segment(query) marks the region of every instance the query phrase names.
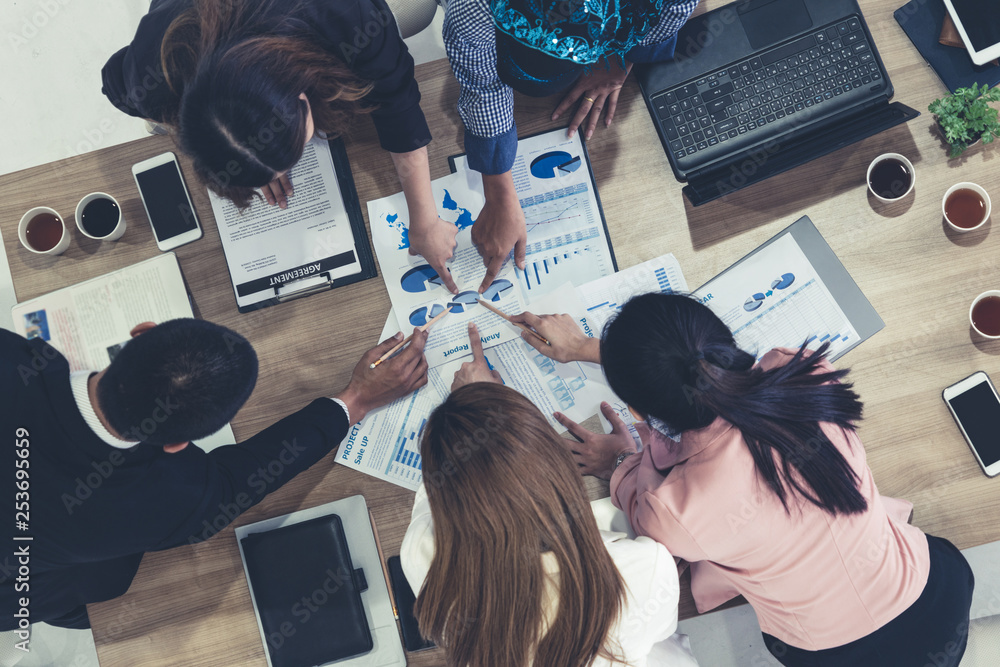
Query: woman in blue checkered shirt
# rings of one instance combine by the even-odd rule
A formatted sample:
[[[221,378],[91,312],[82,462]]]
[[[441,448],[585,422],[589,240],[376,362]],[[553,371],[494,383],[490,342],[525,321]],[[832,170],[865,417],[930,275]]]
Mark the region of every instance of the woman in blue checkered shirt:
[[[461,89],[457,107],[465,126],[465,146],[470,167],[483,174],[486,203],[473,228],[473,239],[488,269],[481,290],[490,285],[513,247],[517,267],[524,267],[526,228],[511,172],[516,153],[517,135],[513,117],[513,90],[536,97],[566,92],[553,113],[553,120],[575,107],[568,131],[570,137],[582,126],[589,139],[603,114],[606,127],[612,122],[619,92],[634,62],[657,62],[673,58],[677,32],[695,8],[698,0],[447,0],[443,36],[448,57]]]

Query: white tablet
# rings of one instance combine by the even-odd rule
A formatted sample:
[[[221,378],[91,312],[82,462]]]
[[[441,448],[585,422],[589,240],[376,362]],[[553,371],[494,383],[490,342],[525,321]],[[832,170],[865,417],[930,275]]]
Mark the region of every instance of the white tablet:
[[[974,63],[978,65],[983,65],[1000,56],[1000,11],[998,11],[996,0],[943,0]]]

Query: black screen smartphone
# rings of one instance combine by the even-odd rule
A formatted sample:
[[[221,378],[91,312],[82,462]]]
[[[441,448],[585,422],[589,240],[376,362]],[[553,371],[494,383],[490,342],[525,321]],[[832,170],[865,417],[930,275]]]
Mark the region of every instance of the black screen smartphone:
[[[158,246],[161,251],[166,251],[202,237],[202,231],[175,155],[170,151],[134,165],[132,171]]]
[[[434,642],[425,639],[420,635],[418,623],[414,615],[415,596],[403,572],[399,555],[387,559],[387,565],[391,582],[393,596],[398,611],[404,646],[408,652],[415,652],[435,648]]]
[[[1000,474],[1000,398],[985,372],[980,371],[943,390],[943,397],[967,442],[985,473],[991,477]]]

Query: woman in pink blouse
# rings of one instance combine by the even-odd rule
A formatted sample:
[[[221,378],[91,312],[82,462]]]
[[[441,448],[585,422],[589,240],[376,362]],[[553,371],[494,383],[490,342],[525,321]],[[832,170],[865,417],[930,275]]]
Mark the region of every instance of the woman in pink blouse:
[[[675,556],[691,563],[692,589],[699,611],[705,612],[741,593],[755,609],[768,649],[784,665],[875,667],[957,667],[965,650],[974,577],[966,560],[948,540],[926,535],[906,522],[912,504],[880,496],[855,429],[863,407],[850,385],[839,382],[848,372],[834,369],[825,359],[826,344],[817,351],[775,349],[759,359],[738,348],[728,327],[708,308],[687,296],[654,294],[634,298],[605,329],[603,341],[585,338],[568,316],[537,317],[527,313],[521,318],[553,343],[537,349],[560,361],[581,360],[601,362],[611,387],[651,429],[642,428],[648,443],[639,456],[622,423],[604,406],[616,428],[610,436],[594,435],[564,417],[556,415],[582,442],[573,451],[581,471],[611,480],[612,500],[627,514],[636,533],[659,540]]]

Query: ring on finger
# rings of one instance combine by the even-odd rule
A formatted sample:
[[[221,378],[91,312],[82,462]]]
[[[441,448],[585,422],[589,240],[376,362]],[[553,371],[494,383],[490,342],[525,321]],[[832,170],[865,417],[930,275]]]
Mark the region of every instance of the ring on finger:
[[[593,104],[595,103],[595,100],[589,97],[584,97],[583,99]]]

